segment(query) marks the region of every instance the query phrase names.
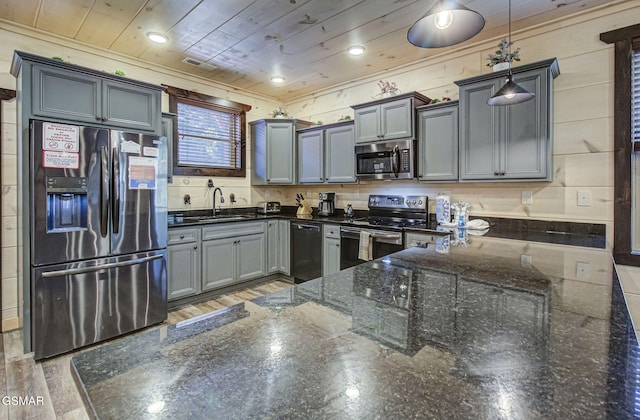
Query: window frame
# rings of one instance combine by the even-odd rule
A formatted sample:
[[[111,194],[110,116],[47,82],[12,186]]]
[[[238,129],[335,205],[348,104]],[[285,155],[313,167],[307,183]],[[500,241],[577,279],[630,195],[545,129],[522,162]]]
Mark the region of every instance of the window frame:
[[[204,94],[170,86],[165,86],[167,94],[169,95],[169,112],[177,115],[178,102],[199,106],[212,109],[219,111],[238,114],[240,118],[240,168],[236,169],[218,168],[200,167],[189,165],[179,165],[178,160],[178,145],[179,144],[177,119],[173,127],[173,148],[172,152],[173,160],[173,175],[184,176],[234,177],[246,177],[246,138],[247,134],[246,119],[246,114],[252,107],[248,105]]]
[[[631,105],[632,54],[634,47],[640,47],[640,23],[600,34],[600,41],[610,44],[614,44],[614,203],[614,243],[613,256],[617,264],[640,266],[640,255],[632,253],[631,236],[632,221],[631,158],[633,144],[631,140],[631,122],[632,118]]]

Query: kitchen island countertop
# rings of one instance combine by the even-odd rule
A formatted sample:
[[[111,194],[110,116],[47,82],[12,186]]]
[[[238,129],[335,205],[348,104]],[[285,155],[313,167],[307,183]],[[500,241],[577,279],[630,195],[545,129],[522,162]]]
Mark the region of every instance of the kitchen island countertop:
[[[609,250],[487,237],[471,237],[465,246],[451,247],[446,254],[432,246],[409,249],[192,320],[169,326],[161,326],[79,353],[72,358],[72,369],[93,412],[100,418],[141,418],[153,414],[153,418],[538,418],[634,418],[639,350]]]

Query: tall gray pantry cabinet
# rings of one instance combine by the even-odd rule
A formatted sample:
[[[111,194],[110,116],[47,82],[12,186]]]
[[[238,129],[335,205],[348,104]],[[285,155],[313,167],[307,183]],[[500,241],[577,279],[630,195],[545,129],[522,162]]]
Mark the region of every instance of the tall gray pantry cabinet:
[[[552,105],[553,79],[559,75],[558,61],[554,58],[513,68],[515,82],[536,95],[533,99],[522,103],[505,106],[490,106],[485,103],[505,82],[506,71],[487,74],[454,82],[460,87],[459,104],[459,128],[460,142],[459,159],[460,181],[534,180],[543,181],[551,181],[553,176]]]

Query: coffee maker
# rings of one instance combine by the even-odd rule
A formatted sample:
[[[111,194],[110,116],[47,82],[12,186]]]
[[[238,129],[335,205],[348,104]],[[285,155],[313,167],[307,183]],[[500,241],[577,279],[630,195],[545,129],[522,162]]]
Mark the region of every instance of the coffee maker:
[[[323,193],[319,193],[318,212],[319,216],[331,216],[335,214],[336,201],[335,192],[325,192]]]

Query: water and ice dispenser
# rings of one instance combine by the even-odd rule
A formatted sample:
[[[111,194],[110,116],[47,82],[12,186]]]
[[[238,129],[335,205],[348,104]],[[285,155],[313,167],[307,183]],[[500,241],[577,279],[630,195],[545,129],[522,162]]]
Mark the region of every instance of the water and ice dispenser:
[[[87,229],[87,185],[88,181],[86,177],[47,177],[46,181],[47,201],[47,232],[61,232]]]

